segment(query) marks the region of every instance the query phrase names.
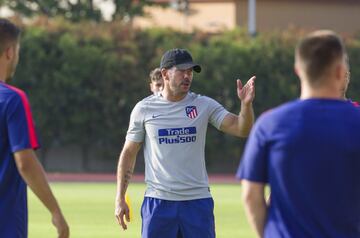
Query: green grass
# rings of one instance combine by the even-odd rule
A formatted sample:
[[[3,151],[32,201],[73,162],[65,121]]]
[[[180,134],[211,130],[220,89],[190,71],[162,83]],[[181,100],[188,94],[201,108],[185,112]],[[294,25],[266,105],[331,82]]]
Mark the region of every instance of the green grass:
[[[131,238],[136,238],[140,237],[141,222],[140,209],[145,188],[145,184],[130,184],[128,191],[130,196],[134,215],[133,219],[128,226],[128,231],[123,231],[117,223],[114,216],[114,212],[115,184],[107,183],[53,183],[51,186],[59,202],[70,225],[71,233],[71,237],[78,238],[110,238],[114,237]],[[255,237],[246,220],[244,210],[240,198],[241,193],[239,185],[216,185],[210,186],[215,203],[215,217],[217,238],[250,238]],[[29,238],[43,238],[56,237],[55,229],[51,223],[51,218],[49,214],[32,192],[30,189],[28,193],[29,201]]]

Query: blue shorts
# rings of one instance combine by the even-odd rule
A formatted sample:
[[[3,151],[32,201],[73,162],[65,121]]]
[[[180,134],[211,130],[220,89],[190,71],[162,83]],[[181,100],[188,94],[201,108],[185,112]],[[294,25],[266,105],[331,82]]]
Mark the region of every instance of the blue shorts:
[[[185,201],[171,201],[148,197],[145,197],[141,208],[142,224],[142,238],[215,238],[215,225],[213,212],[214,206],[213,198],[198,199]]]

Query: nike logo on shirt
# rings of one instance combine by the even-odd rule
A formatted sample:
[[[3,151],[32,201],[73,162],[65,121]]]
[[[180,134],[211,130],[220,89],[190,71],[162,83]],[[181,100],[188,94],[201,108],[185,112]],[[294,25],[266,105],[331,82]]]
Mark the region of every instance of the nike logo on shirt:
[[[153,113],[152,118],[157,118],[163,115],[164,114],[160,114],[156,115],[154,114]]]

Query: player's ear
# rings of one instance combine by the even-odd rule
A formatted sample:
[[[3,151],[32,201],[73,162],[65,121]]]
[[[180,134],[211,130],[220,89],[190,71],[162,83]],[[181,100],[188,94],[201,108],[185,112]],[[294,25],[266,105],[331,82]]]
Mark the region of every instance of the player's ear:
[[[162,78],[165,80],[168,80],[168,78],[167,74],[168,70],[164,68],[162,68],[161,71]]]
[[[294,66],[294,71],[297,76],[299,76],[299,71],[295,63]]]
[[[297,61],[299,60],[295,60],[294,67],[294,71],[296,75],[300,78],[301,70],[301,68],[299,67],[301,67],[299,62]]]
[[[12,46],[9,46],[6,48],[4,54],[5,52],[5,56],[7,60],[10,60],[14,57],[15,53],[16,50],[14,46],[10,45]]]
[[[343,81],[346,77],[346,74],[347,70],[345,65],[340,61],[338,61],[333,64],[331,68],[329,68],[329,72],[335,77],[335,79]]]

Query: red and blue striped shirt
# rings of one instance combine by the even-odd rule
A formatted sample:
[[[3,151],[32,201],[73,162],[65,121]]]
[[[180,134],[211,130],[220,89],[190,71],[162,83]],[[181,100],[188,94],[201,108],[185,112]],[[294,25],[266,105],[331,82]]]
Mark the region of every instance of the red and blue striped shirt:
[[[14,158],[14,153],[25,149],[35,149],[39,148],[39,144],[35,130],[29,102],[25,93],[19,89],[4,83],[0,81],[0,237],[27,237],[27,204],[26,183],[24,182],[17,169]]]

